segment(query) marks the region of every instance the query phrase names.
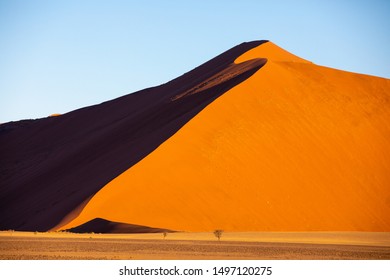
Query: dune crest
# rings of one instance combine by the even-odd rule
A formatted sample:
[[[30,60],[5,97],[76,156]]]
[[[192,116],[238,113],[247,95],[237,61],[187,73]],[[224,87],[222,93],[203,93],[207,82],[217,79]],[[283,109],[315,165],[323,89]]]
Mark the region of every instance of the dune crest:
[[[270,61],[278,61],[304,63],[313,63],[309,61],[299,57],[283,49],[271,42],[266,42],[268,43],[263,44],[252,49],[246,52],[237,58],[234,63],[238,64],[252,59],[261,58],[265,58]]]

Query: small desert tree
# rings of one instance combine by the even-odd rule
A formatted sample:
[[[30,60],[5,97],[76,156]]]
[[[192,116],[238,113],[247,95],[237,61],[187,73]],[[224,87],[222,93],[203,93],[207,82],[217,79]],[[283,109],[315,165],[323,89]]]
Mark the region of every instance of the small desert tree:
[[[163,234],[163,238],[165,239],[168,233],[166,232],[168,231],[164,231]]]
[[[219,229],[218,229],[214,231],[214,234],[215,236],[218,240],[219,242],[221,237],[222,236],[223,230]]]

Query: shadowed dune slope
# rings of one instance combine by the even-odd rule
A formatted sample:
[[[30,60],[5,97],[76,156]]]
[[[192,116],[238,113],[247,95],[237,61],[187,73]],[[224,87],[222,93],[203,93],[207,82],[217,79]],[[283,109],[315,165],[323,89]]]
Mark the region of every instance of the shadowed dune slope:
[[[87,203],[78,217],[62,228],[71,228],[99,217],[110,220],[153,227],[187,231],[208,231],[220,228],[226,231],[390,231],[390,80],[322,67],[297,57],[268,42],[255,47],[236,59],[236,63],[247,63],[254,59],[267,58],[267,63],[252,76],[229,90],[190,120],[175,134],[140,161],[107,184]],[[173,100],[190,97],[197,87],[175,96]]]
[[[97,105],[77,110],[57,117],[6,123],[0,126],[0,229],[30,230],[46,231],[73,219],[93,195],[115,178],[138,162],[177,132],[181,127],[222,94],[248,78],[265,64],[265,59],[250,60],[239,64],[232,63],[238,56],[267,41],[256,41],[238,45],[197,68],[166,84],[134,93]]]

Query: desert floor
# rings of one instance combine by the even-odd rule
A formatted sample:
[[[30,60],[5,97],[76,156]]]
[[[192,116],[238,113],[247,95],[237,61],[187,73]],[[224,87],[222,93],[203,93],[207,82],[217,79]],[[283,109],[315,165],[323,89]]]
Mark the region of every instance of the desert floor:
[[[221,241],[217,241],[213,233],[170,233],[164,238],[162,234],[89,234],[24,232],[2,231],[0,235],[0,259],[118,259],[206,259],[294,259],[299,260],[330,259],[390,259],[390,233],[335,232],[273,232],[251,233],[223,233]]]

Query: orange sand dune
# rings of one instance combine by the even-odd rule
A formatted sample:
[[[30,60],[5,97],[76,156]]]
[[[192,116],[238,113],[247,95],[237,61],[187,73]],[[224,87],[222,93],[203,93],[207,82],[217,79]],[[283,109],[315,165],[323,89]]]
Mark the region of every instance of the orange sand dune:
[[[209,231],[219,228],[229,231],[390,231],[390,80],[381,78],[341,71],[316,65],[293,55],[268,42],[250,50],[236,59],[236,64],[257,58],[265,58],[269,61],[250,78],[231,89],[213,102],[149,155],[106,185],[88,203],[78,217],[61,229],[72,228],[96,218],[102,218],[113,221],[181,231]]]
[[[55,118],[46,118],[5,123],[0,126],[0,230],[45,231],[59,227],[74,219],[94,195],[110,182],[154,151],[213,101],[223,94],[250,77],[266,64],[267,59],[254,59],[238,64],[233,63],[237,57],[268,41],[263,40],[243,43],[232,48],[188,72],[162,85],[146,89],[95,105],[79,109]],[[91,223],[78,229],[95,227],[110,228],[105,226],[101,227],[95,223]],[[131,224],[112,221],[107,221],[110,225],[127,224]],[[138,224],[142,229],[153,228]],[[131,230],[132,226],[126,226],[126,230]]]

